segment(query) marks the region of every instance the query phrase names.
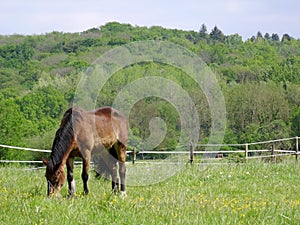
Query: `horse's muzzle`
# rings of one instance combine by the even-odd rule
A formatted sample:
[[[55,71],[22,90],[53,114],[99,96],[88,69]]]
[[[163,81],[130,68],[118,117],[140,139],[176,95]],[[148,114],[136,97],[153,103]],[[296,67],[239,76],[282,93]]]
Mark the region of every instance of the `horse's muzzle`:
[[[50,197],[56,196],[57,197],[61,197],[60,191],[60,187],[57,188],[54,186],[52,184],[49,180],[47,183],[47,196]]]

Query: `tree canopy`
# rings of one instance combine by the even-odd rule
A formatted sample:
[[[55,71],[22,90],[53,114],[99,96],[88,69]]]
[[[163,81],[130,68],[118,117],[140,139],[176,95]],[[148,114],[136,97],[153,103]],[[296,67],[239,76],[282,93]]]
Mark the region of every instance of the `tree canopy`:
[[[80,76],[98,57],[109,50],[121,45],[136,41],[151,40],[163,40],[175,43],[197,54],[210,68],[217,76],[226,100],[227,120],[227,128],[224,142],[244,142],[264,140],[272,138],[282,138],[288,136],[300,136],[300,40],[285,34],[281,37],[277,34],[263,34],[258,31],[256,35],[244,41],[239,34],[226,35],[216,26],[209,32],[205,24],[199,25],[199,31],[188,31],[176,29],[167,29],[159,26],[143,27],[111,22],[102,26],[90,29],[80,33],[73,33],[53,32],[41,35],[20,35],[0,36],[0,143],[21,146],[27,146],[39,148],[51,148],[51,140],[60,122],[63,113],[72,103]],[[182,71],[169,65],[152,62],[145,62],[132,65],[117,72],[105,85],[98,100],[97,105],[111,105],[119,90],[127,84],[142,77],[150,75],[160,76],[173,80],[185,89],[196,104],[200,123],[200,141],[205,142],[210,133],[211,123],[209,107],[205,95],[198,90],[193,80],[188,78]],[[180,118],[173,106],[162,99],[153,97],[144,99],[137,103],[131,113],[131,118],[140,118],[132,120],[131,129],[135,137],[129,144],[133,145],[149,135],[148,125],[153,115],[163,118],[166,123],[168,131],[166,138],[157,148],[173,148],[180,134]],[[12,154],[8,154],[6,150],[0,148],[0,159],[15,158],[19,156]]]

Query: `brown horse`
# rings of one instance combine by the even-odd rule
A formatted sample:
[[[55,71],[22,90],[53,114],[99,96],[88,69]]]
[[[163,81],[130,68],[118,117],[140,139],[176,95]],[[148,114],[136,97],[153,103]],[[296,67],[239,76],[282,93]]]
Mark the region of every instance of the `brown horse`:
[[[47,196],[51,196],[54,194],[59,193],[61,188],[65,181],[66,177],[64,170],[65,164],[67,167],[67,175],[69,195],[72,196],[75,192],[75,182],[73,177],[74,157],[81,157],[83,161],[82,176],[84,191],[86,195],[89,191],[87,184],[89,176],[88,174],[92,152],[100,153],[101,160],[109,170],[112,180],[112,188],[115,193],[119,190],[118,165],[119,161],[119,174],[121,182],[121,194],[125,196],[125,177],[126,169],[125,165],[126,157],[126,149],[128,137],[128,125],[125,117],[118,111],[110,107],[103,107],[93,111],[86,111],[77,107],[73,107],[66,111],[61,122],[60,128],[57,130],[53,144],[49,161],[44,159],[43,162],[46,166],[46,177],[48,184]]]

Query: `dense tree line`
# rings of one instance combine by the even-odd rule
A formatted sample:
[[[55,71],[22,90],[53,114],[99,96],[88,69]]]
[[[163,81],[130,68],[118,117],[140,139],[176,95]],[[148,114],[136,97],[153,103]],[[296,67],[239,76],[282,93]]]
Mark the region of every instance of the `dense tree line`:
[[[71,105],[81,73],[105,52],[117,46],[135,41],[152,40],[166,40],[182,46],[197,54],[211,69],[217,76],[226,100],[227,114],[227,127],[224,142],[231,143],[247,142],[294,136],[300,136],[300,40],[285,34],[280,38],[278,34],[259,33],[244,41],[239,34],[226,35],[216,26],[209,32],[204,24],[200,26],[199,31],[188,31],[173,29],[167,29],[159,26],[147,27],[140,27],[112,22],[98,28],[93,28],[80,33],[70,33],[54,32],[41,35],[20,35],[0,36],[0,143],[5,144],[49,149],[63,112]],[[171,66],[150,62],[136,64],[117,72],[105,85],[100,94],[97,105],[111,105],[119,90],[125,85],[137,79],[151,74],[168,78],[176,82],[186,90],[196,104],[200,123],[200,140],[204,143],[209,135],[211,126],[210,111],[204,94],[199,91],[194,82],[182,71]],[[152,115],[160,116],[165,120],[168,128],[167,137],[159,147],[174,147],[180,133],[180,118],[174,107],[163,100],[152,97],[145,99],[137,103],[131,113],[131,129],[134,136],[129,142],[133,145],[141,145],[140,141],[149,135],[148,125]],[[0,159],[19,158],[38,158],[38,154],[34,155],[0,149]]]

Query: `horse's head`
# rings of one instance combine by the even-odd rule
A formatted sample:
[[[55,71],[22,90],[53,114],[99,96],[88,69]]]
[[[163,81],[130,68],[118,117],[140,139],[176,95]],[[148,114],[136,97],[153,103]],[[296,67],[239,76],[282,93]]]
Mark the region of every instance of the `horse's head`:
[[[49,163],[47,160],[43,159],[44,166],[45,164],[46,166],[46,172],[45,176],[47,180],[47,194],[48,196],[52,196],[60,193],[60,190],[63,185],[65,181],[66,177],[63,167],[59,166],[58,169],[54,170],[51,167],[50,169]]]

